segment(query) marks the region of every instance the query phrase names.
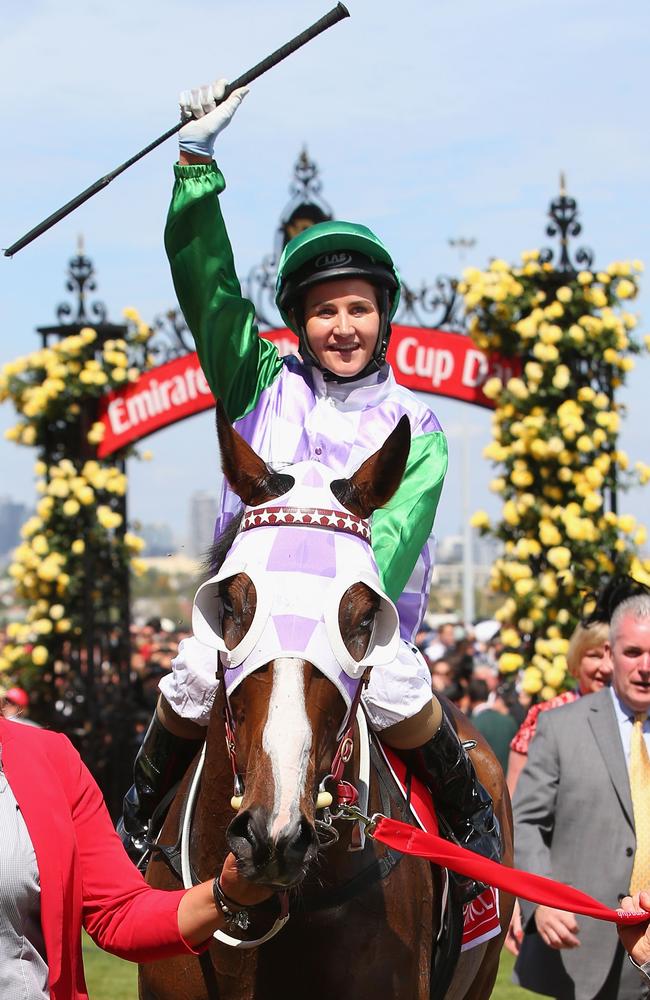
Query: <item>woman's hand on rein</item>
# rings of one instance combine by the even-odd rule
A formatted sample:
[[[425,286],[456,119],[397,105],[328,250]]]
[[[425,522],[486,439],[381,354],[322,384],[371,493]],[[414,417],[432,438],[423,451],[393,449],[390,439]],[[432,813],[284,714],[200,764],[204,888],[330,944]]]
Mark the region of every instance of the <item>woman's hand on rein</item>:
[[[203,945],[215,931],[227,929],[223,912],[215,903],[213,892],[214,879],[210,879],[187,890],[181,900],[178,909],[178,924],[180,933],[186,942],[192,946]],[[272,890],[255,885],[243,877],[238,871],[235,856],[231,852],[226,857],[219,879],[222,891],[233,903],[244,909],[255,906],[274,895]]]
[[[226,857],[219,879],[223,892],[228,898],[237,903],[243,908],[251,907],[265,901],[273,895],[273,891],[265,887],[259,886],[244,878],[239,872],[234,854],[229,853]]]

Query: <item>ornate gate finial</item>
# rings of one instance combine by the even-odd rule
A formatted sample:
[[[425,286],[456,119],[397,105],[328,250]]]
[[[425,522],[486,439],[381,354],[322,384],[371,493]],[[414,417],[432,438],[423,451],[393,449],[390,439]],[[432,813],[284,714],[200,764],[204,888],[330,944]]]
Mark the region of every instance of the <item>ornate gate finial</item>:
[[[79,234],[77,240],[77,254],[69,260],[66,288],[69,292],[77,294],[76,314],[74,314],[74,306],[68,303],[61,303],[56,310],[56,314],[59,324],[66,324],[102,323],[106,322],[107,312],[106,306],[100,302],[92,303],[89,314],[86,308],[86,293],[96,291],[94,266],[90,258],[85,255],[83,234]]]
[[[559,255],[557,261],[554,261],[555,253],[550,247],[542,249],[540,255],[540,263],[553,263],[556,272],[565,277],[575,275],[580,269],[591,269],[594,257],[593,251],[585,247],[577,247],[572,260],[568,240],[579,236],[582,230],[581,224],[578,220],[578,206],[576,200],[566,194],[566,182],[563,170],[560,174],[560,194],[550,204],[548,213],[550,220],[545,233],[551,237],[559,236]]]

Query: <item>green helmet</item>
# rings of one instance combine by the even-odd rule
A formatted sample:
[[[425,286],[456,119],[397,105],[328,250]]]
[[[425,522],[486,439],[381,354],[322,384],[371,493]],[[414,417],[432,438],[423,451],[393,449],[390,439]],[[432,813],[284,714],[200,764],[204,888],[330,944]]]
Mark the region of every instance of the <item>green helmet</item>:
[[[371,230],[362,225],[339,221],[315,224],[291,240],[283,250],[278,267],[276,286],[276,303],[284,321],[299,337],[302,355],[318,365],[307,341],[301,307],[306,291],[311,287],[324,281],[346,278],[362,278],[373,284],[379,292],[380,328],[373,359],[370,364],[357,378],[377,369],[384,361],[390,335],[390,324],[399,303],[401,284],[399,274],[385,246]]]

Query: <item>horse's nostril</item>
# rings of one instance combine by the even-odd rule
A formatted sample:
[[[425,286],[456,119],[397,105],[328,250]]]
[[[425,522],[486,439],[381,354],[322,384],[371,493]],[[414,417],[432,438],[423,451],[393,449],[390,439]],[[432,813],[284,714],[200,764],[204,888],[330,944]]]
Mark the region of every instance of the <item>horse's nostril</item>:
[[[286,835],[281,837],[278,843],[278,850],[286,857],[291,857],[299,859],[304,862],[309,859],[317,849],[318,842],[315,830],[306,819],[302,818],[294,827],[287,831]]]
[[[232,849],[237,856],[242,855],[242,850],[247,848],[254,853],[258,850],[266,838],[265,829],[259,810],[244,810],[231,823],[228,830],[228,840]]]

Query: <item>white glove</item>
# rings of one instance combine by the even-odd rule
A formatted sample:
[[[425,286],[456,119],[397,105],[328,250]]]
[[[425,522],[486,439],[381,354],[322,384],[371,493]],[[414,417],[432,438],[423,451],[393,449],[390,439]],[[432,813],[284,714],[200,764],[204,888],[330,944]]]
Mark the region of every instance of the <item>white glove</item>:
[[[211,84],[195,89],[182,92],[179,99],[182,118],[188,120],[179,133],[179,141],[180,149],[188,153],[204,157],[212,158],[214,146],[217,135],[227,127],[241,102],[248,92],[248,87],[235,90],[222,104],[217,104],[223,96],[227,83],[226,79],[220,79]]]

